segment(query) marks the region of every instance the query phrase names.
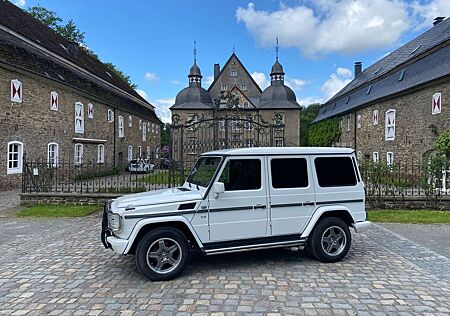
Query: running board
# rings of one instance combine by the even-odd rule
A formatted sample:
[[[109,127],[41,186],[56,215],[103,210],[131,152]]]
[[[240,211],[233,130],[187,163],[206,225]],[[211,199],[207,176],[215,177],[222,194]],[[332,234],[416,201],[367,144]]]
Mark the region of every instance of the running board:
[[[298,240],[293,240],[281,242],[265,243],[247,245],[231,247],[227,247],[211,249],[204,250],[205,254],[208,255],[222,254],[226,253],[241,252],[255,250],[286,247],[301,246],[305,246],[306,242],[306,237]]]

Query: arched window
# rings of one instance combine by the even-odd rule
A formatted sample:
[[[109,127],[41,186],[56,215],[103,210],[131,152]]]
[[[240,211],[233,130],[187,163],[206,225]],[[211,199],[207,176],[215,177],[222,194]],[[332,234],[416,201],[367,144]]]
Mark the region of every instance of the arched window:
[[[47,161],[49,166],[54,167],[58,166],[59,150],[59,145],[57,144],[58,143],[52,142],[48,144],[47,157]]]
[[[124,138],[124,120],[123,116],[118,116],[118,134],[119,138]]]
[[[81,144],[75,144],[74,157],[74,161],[75,165],[81,165],[83,161],[83,145]]]
[[[103,144],[99,144],[98,147],[98,151],[97,162],[100,163],[104,163],[105,161],[105,146]]]
[[[134,146],[130,145],[128,147],[128,154],[127,158],[128,156],[128,161],[131,161],[133,158],[133,147]]]
[[[22,173],[22,169],[23,147],[23,142],[13,141],[8,143],[7,148],[8,152],[7,153],[7,174],[11,174]]]

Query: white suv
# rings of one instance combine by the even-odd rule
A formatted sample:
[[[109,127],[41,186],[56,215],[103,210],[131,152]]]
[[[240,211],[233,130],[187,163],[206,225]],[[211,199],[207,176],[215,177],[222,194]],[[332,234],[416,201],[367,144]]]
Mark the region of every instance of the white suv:
[[[187,265],[193,250],[199,250],[205,255],[278,247],[305,247],[317,259],[323,262],[336,262],[345,257],[351,245],[351,235],[349,227],[353,227],[357,233],[369,229],[370,222],[366,221],[364,186],[362,182],[353,150],[342,148],[278,148],[253,148],[220,150],[202,154],[199,158],[183,186],[179,187],[124,196],[106,203],[103,216],[102,239],[104,245],[119,254],[135,254],[136,263],[140,271],[151,280],[169,280],[179,275]]]

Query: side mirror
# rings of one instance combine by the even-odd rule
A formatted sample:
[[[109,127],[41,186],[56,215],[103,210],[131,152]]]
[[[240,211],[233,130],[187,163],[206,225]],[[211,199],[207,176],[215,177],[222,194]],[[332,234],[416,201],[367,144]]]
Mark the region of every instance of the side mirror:
[[[216,182],[213,184],[213,188],[214,198],[218,199],[219,195],[225,192],[225,187],[223,182]]]

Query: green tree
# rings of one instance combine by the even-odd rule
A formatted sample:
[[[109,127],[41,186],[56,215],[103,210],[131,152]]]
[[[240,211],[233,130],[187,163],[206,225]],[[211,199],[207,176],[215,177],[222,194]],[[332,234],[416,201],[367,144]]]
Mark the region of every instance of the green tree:
[[[168,146],[170,142],[170,136],[171,138],[170,131],[170,123],[162,123],[160,127],[161,135],[161,147]]]
[[[84,39],[84,35],[85,33],[80,31],[77,27],[72,19],[71,19],[64,25],[60,25],[56,27],[56,31],[70,41],[71,41],[75,42],[79,44],[85,44]]]
[[[318,104],[311,104],[301,111],[300,116],[300,146],[308,146],[308,142],[309,132],[312,122],[315,118],[317,115],[319,110],[320,104],[316,103]]]
[[[332,143],[338,141],[341,134],[341,130],[339,120],[336,116],[319,122],[312,125],[310,128],[308,136],[308,145],[311,146],[326,147],[332,145]]]

